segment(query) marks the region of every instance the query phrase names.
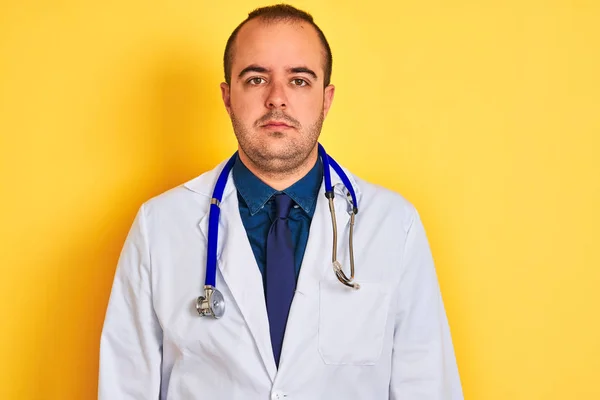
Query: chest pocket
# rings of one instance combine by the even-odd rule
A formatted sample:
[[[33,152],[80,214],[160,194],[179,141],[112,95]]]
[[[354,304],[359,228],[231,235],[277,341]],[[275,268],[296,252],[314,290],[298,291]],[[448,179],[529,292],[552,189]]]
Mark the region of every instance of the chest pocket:
[[[325,280],[320,282],[319,293],[319,324],[318,343],[320,355],[326,364],[337,365],[374,365],[380,357],[384,339],[390,300],[389,287],[383,283],[367,282],[360,282],[360,290],[355,290],[344,286],[337,280]]]

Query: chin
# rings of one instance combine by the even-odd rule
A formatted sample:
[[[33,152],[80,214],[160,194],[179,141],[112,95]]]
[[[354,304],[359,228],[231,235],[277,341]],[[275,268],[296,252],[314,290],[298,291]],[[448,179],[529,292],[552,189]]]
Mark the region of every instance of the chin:
[[[256,148],[257,152],[265,161],[270,163],[287,162],[298,157],[298,153],[299,149],[297,145],[291,141],[283,138],[279,138],[275,140],[271,139],[263,142]]]
[[[263,149],[263,151],[261,152],[264,159],[271,162],[277,162],[277,160],[287,160],[295,158],[297,155],[290,147],[286,146],[271,146]]]
[[[294,141],[289,137],[289,135],[283,132],[271,132],[262,140],[261,140],[257,147],[263,149],[267,152],[278,153],[287,153],[291,152],[298,147]]]

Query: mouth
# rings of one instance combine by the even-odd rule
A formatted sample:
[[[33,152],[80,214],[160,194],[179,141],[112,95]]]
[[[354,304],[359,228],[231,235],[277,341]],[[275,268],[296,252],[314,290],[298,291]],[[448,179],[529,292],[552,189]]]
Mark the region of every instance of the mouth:
[[[293,127],[284,122],[278,121],[267,121],[266,123],[262,125],[262,127],[267,128],[278,128],[280,129],[291,128]]]

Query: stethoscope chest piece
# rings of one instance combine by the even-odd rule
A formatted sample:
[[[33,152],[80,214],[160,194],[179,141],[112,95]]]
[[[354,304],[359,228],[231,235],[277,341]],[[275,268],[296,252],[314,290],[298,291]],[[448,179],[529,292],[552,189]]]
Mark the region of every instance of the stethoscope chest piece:
[[[220,318],[224,315],[225,309],[225,302],[222,293],[212,286],[206,285],[204,288],[205,291],[204,296],[199,296],[196,302],[196,309],[200,316],[211,316],[215,318]]]

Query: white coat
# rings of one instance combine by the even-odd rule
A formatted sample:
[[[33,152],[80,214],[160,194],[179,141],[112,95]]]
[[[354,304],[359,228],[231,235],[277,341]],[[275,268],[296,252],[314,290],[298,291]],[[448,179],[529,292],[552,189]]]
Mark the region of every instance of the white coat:
[[[416,210],[399,195],[348,174],[357,194],[360,210],[356,217],[354,243],[356,268],[355,279],[362,287],[358,290],[348,289],[337,280],[331,266],[332,238],[331,219],[323,186],[319,195],[287,325],[279,368],[274,364],[261,275],[240,217],[235,187],[230,174],[223,197],[218,246],[217,286],[226,300],[226,310],[222,320],[198,316],[194,302],[203,292],[205,269],[209,203],[222,163],[217,168],[148,201],[140,208],[124,245],[117,268],[101,338],[99,388],[99,399],[226,400],[240,399],[333,400],[459,400],[463,397],[448,324],[426,235]],[[348,204],[341,179],[332,170],[338,231],[338,258],[349,276],[348,234],[349,226]]]

